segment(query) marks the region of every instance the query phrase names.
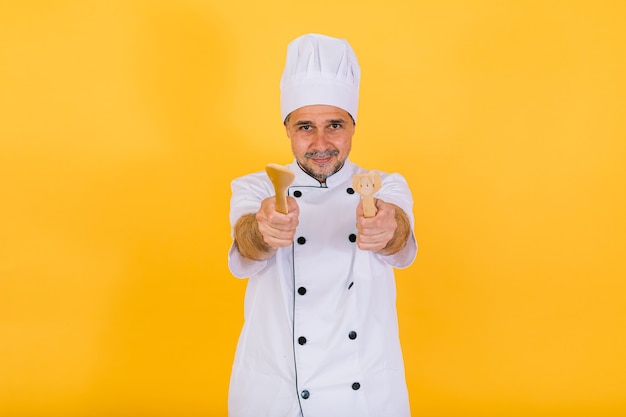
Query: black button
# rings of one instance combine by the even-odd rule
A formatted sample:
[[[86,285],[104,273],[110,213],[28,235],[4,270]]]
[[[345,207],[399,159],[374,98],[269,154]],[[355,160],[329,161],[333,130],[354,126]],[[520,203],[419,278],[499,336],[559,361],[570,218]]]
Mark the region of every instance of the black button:
[[[309,391],[307,390],[303,390],[301,393],[301,397],[304,399],[308,399],[310,395]]]
[[[300,237],[297,239],[297,243],[301,245],[305,244],[306,243],[306,239],[304,237]]]
[[[298,290],[297,290],[300,295],[305,295],[307,291],[305,287],[299,287]]]
[[[346,189],[348,190],[346,190],[348,194],[354,194],[354,189],[350,187],[348,188]]]
[[[306,338],[301,336],[301,337],[298,338],[298,342],[301,346],[302,345],[306,344],[307,340]]]
[[[357,338],[357,333],[354,331],[350,331],[348,337],[349,335],[349,339],[353,340]]]
[[[359,390],[360,388],[360,383],[356,382],[352,384],[352,389],[355,390]]]
[[[350,242],[354,242],[353,243],[356,241],[357,237],[355,234],[350,234],[349,237]]]
[[[295,191],[294,192],[294,197],[298,198],[302,196],[302,192],[298,190],[297,190]]]

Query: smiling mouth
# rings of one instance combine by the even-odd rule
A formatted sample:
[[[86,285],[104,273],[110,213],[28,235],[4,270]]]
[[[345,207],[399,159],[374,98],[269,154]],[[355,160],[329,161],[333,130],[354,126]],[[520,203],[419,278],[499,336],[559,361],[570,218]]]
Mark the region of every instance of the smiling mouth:
[[[311,158],[313,162],[314,162],[318,165],[324,165],[328,163],[333,158],[331,157],[326,157],[324,158]]]
[[[332,150],[333,151],[319,152],[312,152],[305,154],[305,157],[313,161],[316,165],[322,166],[330,162],[332,158],[338,155],[338,151]]]

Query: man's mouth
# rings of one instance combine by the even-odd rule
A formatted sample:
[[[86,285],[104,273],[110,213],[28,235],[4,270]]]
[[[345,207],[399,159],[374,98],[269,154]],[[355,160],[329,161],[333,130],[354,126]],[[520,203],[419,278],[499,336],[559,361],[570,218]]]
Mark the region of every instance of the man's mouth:
[[[331,157],[326,157],[324,158],[310,158],[318,165],[323,165],[328,163],[331,159]]]
[[[338,151],[334,150],[335,151],[329,151],[321,153],[316,152],[312,152],[304,155],[305,157],[311,160],[318,165],[324,165],[330,162],[332,158],[338,155]]]

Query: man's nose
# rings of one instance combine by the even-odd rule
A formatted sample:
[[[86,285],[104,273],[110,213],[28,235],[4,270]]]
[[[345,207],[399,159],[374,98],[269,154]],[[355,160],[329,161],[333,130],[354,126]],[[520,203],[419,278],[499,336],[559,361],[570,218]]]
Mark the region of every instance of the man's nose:
[[[317,148],[324,149],[325,149],[328,144],[328,138],[327,134],[323,130],[319,130],[318,132],[317,130],[315,137],[314,136],[313,146]]]

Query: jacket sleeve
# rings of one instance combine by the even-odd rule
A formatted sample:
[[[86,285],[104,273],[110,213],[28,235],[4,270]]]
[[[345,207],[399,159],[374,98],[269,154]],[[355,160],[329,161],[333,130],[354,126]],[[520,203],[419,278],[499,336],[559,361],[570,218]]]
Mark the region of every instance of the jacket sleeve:
[[[236,179],[231,182],[230,216],[231,234],[232,243],[228,255],[228,265],[231,272],[236,278],[244,278],[249,277],[259,272],[267,265],[267,261],[256,261],[248,259],[242,256],[238,250],[234,242],[234,226],[241,217],[247,214],[256,213],[260,206],[262,200],[273,195],[273,188],[269,180],[264,172],[258,172],[253,174],[247,175]]]
[[[403,176],[397,173],[383,175],[383,183],[381,189],[374,197],[381,199],[386,202],[394,204],[401,208],[406,214],[410,222],[410,235],[404,248],[392,255],[383,256],[379,255],[384,262],[396,268],[402,269],[410,266],[413,262],[416,256],[418,248],[414,232],[413,198],[407,182]]]

